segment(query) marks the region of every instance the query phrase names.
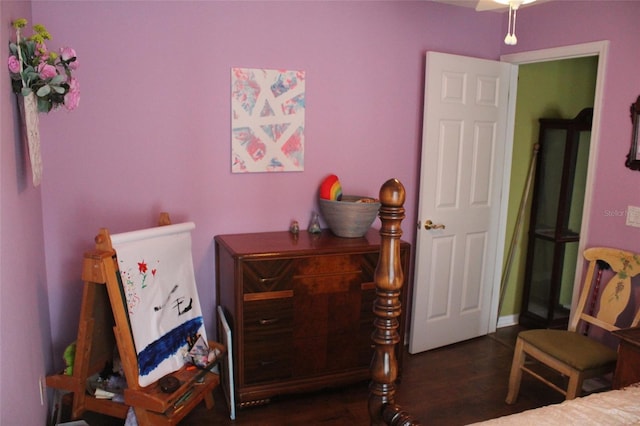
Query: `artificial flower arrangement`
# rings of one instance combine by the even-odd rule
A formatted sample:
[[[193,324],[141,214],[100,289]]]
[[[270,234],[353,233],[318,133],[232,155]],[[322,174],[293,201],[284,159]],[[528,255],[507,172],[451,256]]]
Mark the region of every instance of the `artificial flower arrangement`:
[[[62,105],[68,110],[74,110],[78,106],[80,98],[79,85],[77,79],[72,76],[72,71],[76,70],[79,64],[77,59],[75,50],[69,47],[62,47],[59,54],[48,50],[44,40],[51,40],[51,36],[43,25],[37,24],[33,26],[34,35],[23,39],[21,32],[27,23],[26,19],[17,19],[12,24],[16,31],[16,43],[9,42],[10,54],[8,60],[8,66],[12,82],[12,88],[15,93],[27,97],[30,93],[34,93],[37,100],[37,112],[48,112]]]

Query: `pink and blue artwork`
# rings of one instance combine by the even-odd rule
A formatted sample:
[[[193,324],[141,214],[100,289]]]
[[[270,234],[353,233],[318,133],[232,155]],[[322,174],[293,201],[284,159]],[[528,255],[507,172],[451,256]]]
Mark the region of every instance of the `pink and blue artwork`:
[[[231,68],[232,137],[232,173],[263,172],[287,172],[304,170],[304,131],[305,109],[305,71],[238,68]]]

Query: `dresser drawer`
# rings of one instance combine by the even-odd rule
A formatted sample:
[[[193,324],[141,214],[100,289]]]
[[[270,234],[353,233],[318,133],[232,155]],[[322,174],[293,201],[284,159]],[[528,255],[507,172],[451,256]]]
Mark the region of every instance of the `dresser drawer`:
[[[243,323],[245,336],[251,335],[251,339],[258,339],[271,338],[274,334],[287,333],[291,333],[293,328],[293,298],[291,292],[278,292],[265,294],[271,298],[255,300],[245,298],[243,306]]]
[[[249,342],[245,348],[244,361],[244,383],[249,384],[256,384],[269,381],[287,379],[292,376],[293,348],[290,337],[285,339],[283,335],[271,341]]]
[[[243,293],[268,292],[290,290],[292,278],[295,273],[295,268],[296,261],[291,259],[276,259],[274,260],[252,260],[243,262],[242,266],[243,286]]]
[[[372,280],[375,263],[372,267],[361,255],[325,255],[321,256],[303,257],[295,259],[253,260],[243,262],[242,268],[243,278],[243,293],[268,292],[287,290],[292,289],[292,280],[303,280],[317,276],[336,274],[358,275],[360,280]]]
[[[292,292],[273,292],[271,293],[261,293],[260,297],[267,297],[266,299],[252,300],[245,300],[243,309],[244,313],[243,323],[244,327],[244,365],[245,383],[252,384],[274,380],[287,378],[291,376],[293,320]]]

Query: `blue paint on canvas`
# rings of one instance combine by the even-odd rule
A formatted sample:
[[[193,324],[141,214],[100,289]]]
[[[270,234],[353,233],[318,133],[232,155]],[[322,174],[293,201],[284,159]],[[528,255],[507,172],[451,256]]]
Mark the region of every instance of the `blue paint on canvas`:
[[[198,333],[203,324],[203,317],[199,316],[183,323],[170,331],[144,348],[138,355],[139,372],[140,376],[145,376],[154,370],[161,362],[177,353],[180,348],[186,345],[188,336],[193,336]]]

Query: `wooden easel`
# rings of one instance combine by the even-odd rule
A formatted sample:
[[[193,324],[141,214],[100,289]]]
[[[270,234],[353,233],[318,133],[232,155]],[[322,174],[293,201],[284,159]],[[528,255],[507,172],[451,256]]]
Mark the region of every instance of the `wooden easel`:
[[[139,426],[175,425],[203,400],[209,410],[214,406],[213,390],[219,383],[219,376],[206,370],[183,368],[171,374],[181,382],[179,388],[171,393],[164,393],[157,382],[143,388],[138,385],[138,367],[136,351],[126,309],[126,303],[119,283],[116,256],[108,230],[103,228],[95,238],[96,248],[84,254],[82,273],[84,284],[83,299],[80,318],[73,375],[56,374],[46,377],[47,386],[73,392],[72,418],[77,419],[87,410],[121,418],[126,417],[129,406],[133,406]],[[124,404],[106,399],[99,399],[86,393],[87,379],[103,369],[112,356],[116,343],[128,386],[124,393]],[[169,225],[170,221],[168,213],[161,213],[159,225]],[[216,347],[224,354],[224,347],[216,342],[209,342],[210,347]]]

